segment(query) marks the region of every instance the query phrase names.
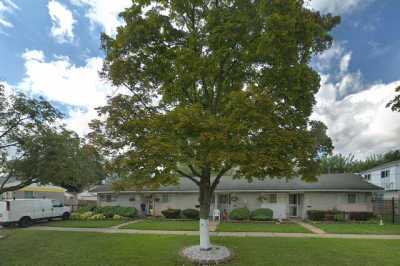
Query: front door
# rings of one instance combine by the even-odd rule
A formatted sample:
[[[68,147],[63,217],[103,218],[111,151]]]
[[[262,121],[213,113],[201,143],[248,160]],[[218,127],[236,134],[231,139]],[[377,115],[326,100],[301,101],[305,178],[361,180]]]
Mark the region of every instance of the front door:
[[[289,194],[289,217],[297,217],[299,216],[298,211],[299,213],[299,194]]]
[[[217,207],[220,211],[222,213],[229,210],[229,194],[217,194],[218,198],[218,205]]]
[[[146,215],[154,216],[155,208],[155,203],[154,199],[151,198],[146,200]]]

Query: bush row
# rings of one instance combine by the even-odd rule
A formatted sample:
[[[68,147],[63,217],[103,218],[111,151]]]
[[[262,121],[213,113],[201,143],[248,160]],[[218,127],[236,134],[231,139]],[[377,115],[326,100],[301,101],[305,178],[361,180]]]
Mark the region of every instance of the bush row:
[[[360,221],[364,221],[372,219],[374,216],[372,212],[348,212],[346,213],[341,211],[335,210],[321,211],[323,210],[309,210],[308,212],[307,210],[308,219],[312,220],[313,221],[343,221],[347,219],[351,220]]]
[[[273,219],[273,210],[265,208],[257,209],[251,212],[248,208],[237,208],[230,211],[229,218],[232,220],[249,220],[249,219],[257,221],[268,221]],[[162,213],[163,216],[168,219],[177,219],[181,218],[194,219],[199,219],[199,211],[195,209],[186,209],[182,211],[179,209],[174,209],[168,208],[170,209],[163,210]]]
[[[181,218],[192,219],[199,219],[199,211],[195,209],[186,209],[182,211],[179,209],[172,209],[171,208],[161,211],[162,214],[165,218],[170,219],[177,219]]]
[[[230,212],[229,217],[232,220],[236,220],[240,221],[241,220],[245,220],[264,221],[268,221],[273,219],[273,211],[270,209],[266,208],[262,208],[254,210],[252,212],[247,208],[237,208],[235,209],[234,209]]]
[[[92,212],[88,211],[90,212],[80,213],[78,212],[72,213],[71,218],[73,220],[103,220],[110,219],[105,216],[105,215],[100,213],[96,214]],[[119,215],[115,215],[111,217],[111,219],[115,220],[119,220],[126,219],[128,218]]]
[[[77,213],[81,215],[89,213],[98,214],[104,215],[107,218],[113,218],[115,215],[123,217],[134,218],[136,217],[138,212],[136,208],[132,207],[109,206],[103,207],[99,207],[88,205],[86,206],[80,207],[76,213]]]

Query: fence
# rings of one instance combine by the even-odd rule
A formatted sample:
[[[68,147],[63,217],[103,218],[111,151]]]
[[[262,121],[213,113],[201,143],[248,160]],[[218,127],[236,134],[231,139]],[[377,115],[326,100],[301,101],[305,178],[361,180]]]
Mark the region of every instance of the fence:
[[[392,197],[391,199],[387,199],[379,198],[375,199],[373,203],[373,211],[375,215],[382,218],[385,223],[387,223],[400,224],[400,199],[396,197]]]

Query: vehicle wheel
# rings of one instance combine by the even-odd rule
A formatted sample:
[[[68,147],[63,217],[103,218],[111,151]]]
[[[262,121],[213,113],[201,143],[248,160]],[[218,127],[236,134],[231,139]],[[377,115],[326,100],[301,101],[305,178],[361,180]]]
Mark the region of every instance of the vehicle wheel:
[[[62,215],[62,220],[68,220],[70,217],[70,213],[66,212]]]
[[[30,217],[22,217],[19,222],[20,223],[18,223],[20,227],[28,227],[32,225],[32,219],[31,221]]]

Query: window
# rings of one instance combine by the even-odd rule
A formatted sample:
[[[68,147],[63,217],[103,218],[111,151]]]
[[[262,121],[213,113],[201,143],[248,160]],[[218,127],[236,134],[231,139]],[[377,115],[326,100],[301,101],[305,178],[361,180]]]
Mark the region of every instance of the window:
[[[111,194],[106,194],[105,196],[106,202],[110,202],[113,201],[113,198]]]
[[[390,176],[390,170],[383,170],[385,171],[381,171],[381,178],[385,178]]]
[[[371,178],[371,174],[365,174],[364,177],[366,180],[370,181]]]
[[[228,194],[221,194],[219,195],[218,196],[218,204],[227,204],[229,200],[229,198]]]
[[[24,191],[24,198],[27,199],[33,199],[34,198],[33,191]]]
[[[52,207],[64,207],[63,203],[61,201],[57,200],[52,200]]]
[[[162,194],[162,203],[168,203],[169,199],[168,195],[169,197],[169,195],[165,193],[166,194]]]
[[[277,203],[277,194],[275,193],[273,194],[269,194],[269,203]]]
[[[348,196],[348,203],[351,204],[356,203],[356,193],[349,193]]]

